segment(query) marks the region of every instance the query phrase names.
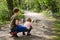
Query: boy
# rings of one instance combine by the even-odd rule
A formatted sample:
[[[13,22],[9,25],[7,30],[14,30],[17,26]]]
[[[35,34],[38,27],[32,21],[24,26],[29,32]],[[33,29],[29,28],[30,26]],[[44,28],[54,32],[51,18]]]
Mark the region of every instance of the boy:
[[[25,35],[25,33],[24,32],[27,31],[27,28],[21,25],[19,25],[19,18],[18,17],[19,13],[19,9],[17,8],[15,8],[13,12],[14,12],[14,14],[11,18],[11,32],[9,33],[11,33],[13,37],[18,37],[17,34],[19,32],[23,32],[23,35]]]

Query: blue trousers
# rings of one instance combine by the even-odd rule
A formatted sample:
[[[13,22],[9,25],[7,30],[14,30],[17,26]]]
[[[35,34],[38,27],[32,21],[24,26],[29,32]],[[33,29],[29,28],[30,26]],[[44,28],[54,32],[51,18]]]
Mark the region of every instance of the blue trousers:
[[[17,25],[13,31],[14,32],[18,32],[16,33],[21,32],[27,32],[28,29],[24,26],[22,25]]]

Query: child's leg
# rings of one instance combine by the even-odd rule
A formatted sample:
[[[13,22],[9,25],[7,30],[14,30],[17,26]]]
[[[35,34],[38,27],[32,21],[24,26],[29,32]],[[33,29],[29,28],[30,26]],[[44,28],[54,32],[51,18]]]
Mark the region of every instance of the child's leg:
[[[27,28],[22,25],[18,25],[16,28],[16,32],[22,32],[22,33],[24,36],[26,31],[27,33]]]
[[[12,32],[11,35],[12,33],[12,37],[18,37],[17,34],[17,32]]]
[[[12,29],[11,27],[11,32],[9,33],[13,36],[11,37],[18,37],[17,34],[16,29],[15,28],[17,27],[13,27]]]
[[[29,30],[28,28],[27,35],[32,35],[30,33],[32,29],[32,28],[31,26]]]
[[[16,31],[19,32],[23,32],[27,31],[27,28],[26,27],[22,25],[18,25],[17,27],[16,25]]]
[[[24,36],[26,31],[27,33],[27,28],[22,25],[17,25],[19,26],[15,26],[17,27],[12,30],[12,35],[17,35],[18,32],[22,32],[22,33]],[[28,33],[29,33],[29,32],[28,31]]]
[[[25,35],[25,32],[22,32],[23,35]]]

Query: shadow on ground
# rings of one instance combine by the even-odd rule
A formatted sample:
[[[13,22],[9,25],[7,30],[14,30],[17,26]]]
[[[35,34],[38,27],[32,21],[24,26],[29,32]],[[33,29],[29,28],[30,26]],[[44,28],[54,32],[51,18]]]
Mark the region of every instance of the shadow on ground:
[[[42,37],[40,37],[33,35],[29,36],[21,36],[18,38],[12,38],[15,40],[49,40],[49,39]]]

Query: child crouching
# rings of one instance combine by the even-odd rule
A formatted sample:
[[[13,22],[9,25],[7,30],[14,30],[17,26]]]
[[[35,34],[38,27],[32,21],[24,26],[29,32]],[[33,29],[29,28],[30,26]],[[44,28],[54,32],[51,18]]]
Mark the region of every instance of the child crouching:
[[[30,34],[30,33],[32,29],[32,22],[31,18],[28,18],[26,22],[25,21],[24,26],[28,29],[27,34],[27,36],[32,34]]]

